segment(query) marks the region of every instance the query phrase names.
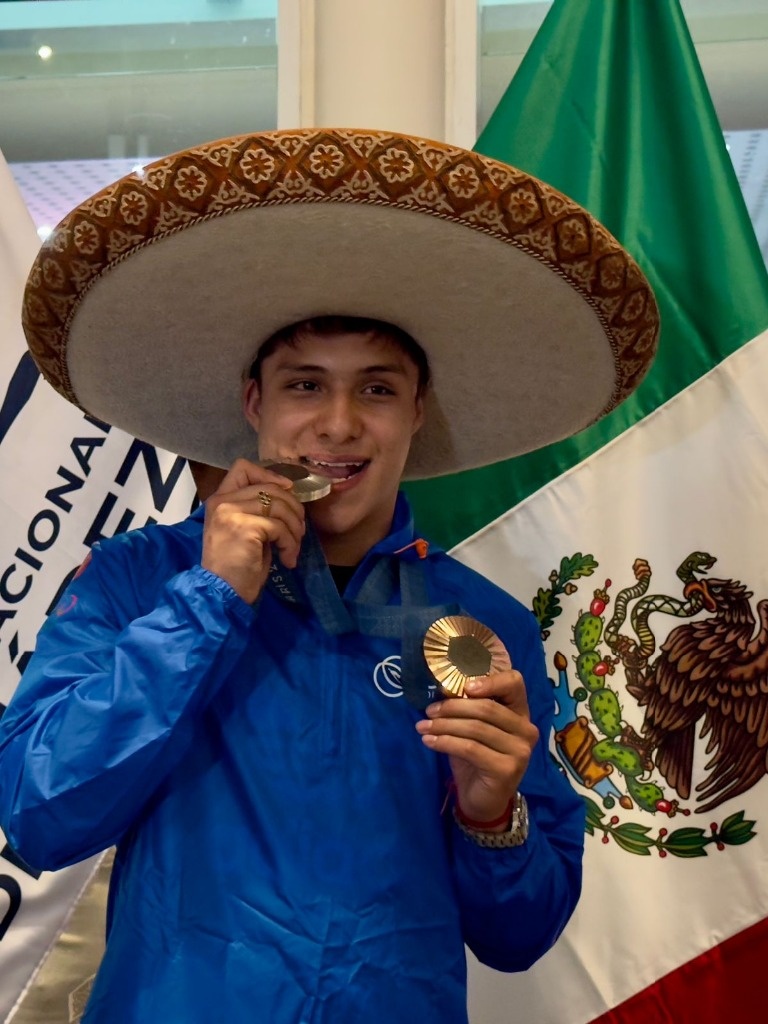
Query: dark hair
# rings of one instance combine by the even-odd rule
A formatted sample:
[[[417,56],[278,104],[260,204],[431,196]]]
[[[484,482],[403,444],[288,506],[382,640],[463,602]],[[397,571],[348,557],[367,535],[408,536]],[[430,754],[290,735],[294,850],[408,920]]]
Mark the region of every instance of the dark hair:
[[[261,368],[263,361],[282,346],[295,347],[304,333],[311,333],[321,337],[342,334],[372,334],[390,341],[412,360],[417,370],[417,397],[422,397],[429,385],[431,377],[428,359],[424,350],[412,336],[402,329],[388,322],[372,318],[330,315],[302,320],[279,329],[262,343],[249,369],[248,377],[261,383]]]

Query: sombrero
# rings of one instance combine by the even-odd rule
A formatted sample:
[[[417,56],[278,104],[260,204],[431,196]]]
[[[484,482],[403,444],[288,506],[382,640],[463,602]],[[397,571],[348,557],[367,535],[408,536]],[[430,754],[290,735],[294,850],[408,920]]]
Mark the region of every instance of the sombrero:
[[[263,133],[220,140],[163,158],[107,187],[71,212],[48,238],[32,267],[25,294],[23,322],[30,349],[44,376],[63,396],[91,415],[163,448],[213,466],[228,466],[237,456],[255,457],[255,437],[240,413],[241,378],[263,339],[289,323],[326,314],[370,317],[393,322],[416,338],[429,355],[433,376],[426,423],[415,440],[406,470],[409,477],[426,477],[495,462],[574,434],[614,408],[637,386],[652,361],[658,334],[658,312],[650,287],[637,265],[605,228],[575,202],[524,172],[459,147],[381,131],[307,129]]]

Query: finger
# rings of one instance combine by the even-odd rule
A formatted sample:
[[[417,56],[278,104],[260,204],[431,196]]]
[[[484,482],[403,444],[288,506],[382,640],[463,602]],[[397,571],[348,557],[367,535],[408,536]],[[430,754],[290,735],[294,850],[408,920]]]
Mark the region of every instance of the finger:
[[[300,541],[306,531],[306,522],[304,508],[293,495],[282,492],[276,493],[264,486],[254,486],[221,497],[219,501],[209,503],[206,509],[206,518],[213,517],[217,509],[223,508],[241,513],[268,519],[278,519],[283,521]],[[263,495],[268,495],[270,501],[264,502]]]
[[[270,494],[273,499],[287,502],[298,514],[303,515],[303,505],[293,493],[290,488],[283,486],[287,478],[281,477],[278,485],[272,480],[264,480],[244,485],[238,489],[225,492],[218,492],[210,498],[208,504],[215,505],[223,501],[239,501],[257,499],[265,492]]]
[[[465,682],[465,693],[472,699],[480,697],[494,700],[522,715],[529,716],[529,712],[526,689],[522,675],[516,669],[512,669],[474,678]]]
[[[429,705],[425,710],[426,717],[433,720],[442,719],[478,719],[510,732],[518,733],[536,729],[529,717],[527,701],[522,703],[520,709],[499,703],[497,700],[480,698],[464,699],[448,698]]]
[[[273,500],[268,515],[262,502],[258,498],[250,500],[222,502],[213,508],[206,516],[206,531],[214,532],[219,522],[226,531],[242,531],[261,544],[274,544],[280,552],[283,563],[290,568],[295,567],[305,527],[303,516],[296,515],[290,504],[278,498]]]
[[[429,733],[422,736],[422,742],[431,750],[470,765],[480,773],[496,780],[511,791],[515,789],[524,774],[530,760],[530,751],[524,744],[514,753],[501,752],[478,741],[464,737],[446,734],[436,735]]]
[[[212,497],[240,490],[251,485],[262,485],[266,483],[277,486],[283,490],[291,491],[292,482],[286,477],[267,468],[245,459],[237,459],[229,470]]]
[[[529,754],[534,738],[529,734],[509,731],[478,719],[458,719],[422,720],[416,724],[416,729],[422,736],[441,737],[453,737],[469,740],[505,755]]]
[[[288,568],[295,568],[300,551],[301,535],[292,531],[280,517],[268,517],[251,513],[232,512],[227,508],[228,514],[232,515],[235,527],[240,530],[265,549],[269,549],[273,546],[279,551],[282,563]],[[264,557],[271,560],[270,552],[266,550]]]
[[[271,542],[279,553],[282,564],[288,568],[295,568],[298,562],[305,526],[303,519],[299,522],[297,530],[295,521],[291,520],[285,524],[285,528],[281,529],[281,520],[276,516],[271,516],[267,521],[273,529],[277,526],[277,533]]]
[[[280,556],[280,560],[285,567],[291,569],[295,568],[298,563],[301,539],[297,537],[286,528],[280,521],[271,519],[262,519],[266,535],[270,546],[276,548]]]

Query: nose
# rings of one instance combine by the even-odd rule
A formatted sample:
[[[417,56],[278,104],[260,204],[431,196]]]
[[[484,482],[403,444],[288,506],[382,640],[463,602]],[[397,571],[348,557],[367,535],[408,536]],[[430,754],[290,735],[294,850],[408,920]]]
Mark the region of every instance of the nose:
[[[354,396],[346,393],[336,393],[327,396],[316,422],[316,429],[319,437],[327,439],[335,444],[339,444],[359,438],[362,431],[362,423],[357,404]]]

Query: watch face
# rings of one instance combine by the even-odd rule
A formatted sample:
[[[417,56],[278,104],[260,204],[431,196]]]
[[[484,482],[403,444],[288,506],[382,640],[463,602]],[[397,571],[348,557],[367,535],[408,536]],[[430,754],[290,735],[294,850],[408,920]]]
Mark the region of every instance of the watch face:
[[[465,697],[464,686],[467,680],[512,668],[508,652],[499,638],[491,630],[475,619],[467,616],[448,616],[438,620],[428,629],[423,642],[424,655],[428,666],[438,683],[444,696]]]
[[[266,459],[259,464],[287,478],[292,481],[292,493],[302,503],[307,503],[326,496],[332,491],[332,479],[313,472],[301,464],[286,462],[274,462]]]

